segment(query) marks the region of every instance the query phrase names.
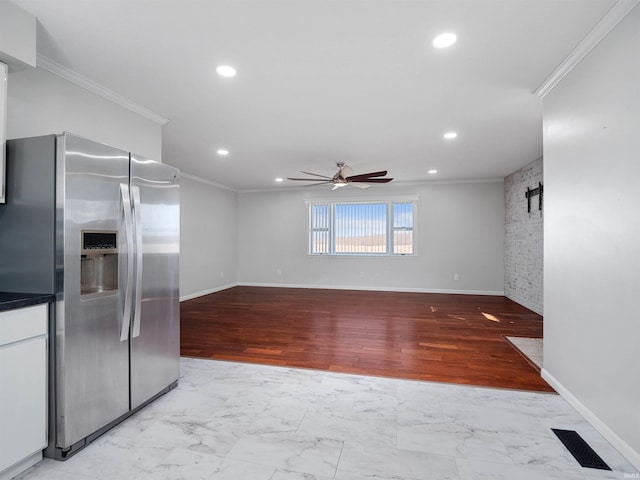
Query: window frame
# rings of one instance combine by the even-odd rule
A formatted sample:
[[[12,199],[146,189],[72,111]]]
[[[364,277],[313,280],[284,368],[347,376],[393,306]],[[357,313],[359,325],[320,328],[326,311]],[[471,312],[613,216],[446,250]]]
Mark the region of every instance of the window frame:
[[[417,257],[417,238],[418,196],[403,196],[401,197],[389,197],[362,199],[333,199],[321,198],[310,200],[305,200],[307,211],[307,255],[314,257],[354,257],[359,258],[366,257],[391,258]],[[371,205],[378,205],[382,204],[386,206],[386,252],[336,252],[336,205]],[[411,230],[413,235],[412,248],[412,253],[394,253],[394,233],[402,230],[394,225],[394,205],[412,203],[412,225]],[[313,207],[328,206],[328,227],[323,227],[328,233],[328,252],[322,252],[314,253],[314,232],[319,229],[313,227]]]

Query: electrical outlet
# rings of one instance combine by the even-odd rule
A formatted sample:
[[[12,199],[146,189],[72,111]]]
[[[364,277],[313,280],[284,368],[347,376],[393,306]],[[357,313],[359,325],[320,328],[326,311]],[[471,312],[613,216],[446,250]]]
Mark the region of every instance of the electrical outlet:
[[[453,280],[455,281],[459,281],[459,274],[457,273],[456,272],[453,276]]]
[[[224,273],[222,270],[220,273],[220,277],[221,279],[224,278]]]
[[[282,271],[281,269],[277,269],[277,271],[276,271],[278,276],[281,276],[282,275]]]
[[[360,278],[364,278],[365,274],[364,272],[360,272]]]

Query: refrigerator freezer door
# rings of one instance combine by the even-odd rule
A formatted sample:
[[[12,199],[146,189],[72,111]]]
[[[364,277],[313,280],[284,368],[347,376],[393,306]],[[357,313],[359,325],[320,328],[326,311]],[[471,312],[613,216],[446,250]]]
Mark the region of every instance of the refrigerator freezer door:
[[[179,373],[179,235],[180,228],[179,207],[179,172],[170,166],[131,155],[131,187],[134,206],[134,218],[139,218],[136,228],[138,255],[142,255],[141,266],[136,273],[137,281],[135,297],[140,306],[139,315],[134,315],[131,344],[131,407],[135,408],[147,401],[177,380]]]
[[[55,294],[55,283],[56,257],[55,246],[56,208],[55,183],[56,165],[55,161],[56,139],[54,135],[7,141],[8,183],[12,187],[7,198],[7,204],[0,206],[0,217],[2,224],[0,231],[0,267],[2,271],[0,278],[0,291]]]
[[[64,263],[64,290],[58,294],[56,328],[57,426],[56,444],[59,449],[67,449],[129,411],[129,343],[120,339],[124,303],[128,247],[123,229],[123,204],[120,193],[120,184],[128,182],[129,166],[129,153],[67,134],[58,137],[57,170],[58,224],[63,223],[64,227],[56,245],[58,259]],[[93,233],[95,238],[110,238],[118,245],[115,255],[113,245],[102,245],[98,242],[86,243],[87,232]],[[101,288],[100,275],[113,275],[106,288]],[[81,289],[81,278],[85,285],[90,282],[93,290]]]
[[[0,62],[0,204],[4,204],[6,200],[6,195],[5,190],[6,186],[5,177],[5,150],[6,128],[7,95],[7,88],[8,68],[6,64]]]

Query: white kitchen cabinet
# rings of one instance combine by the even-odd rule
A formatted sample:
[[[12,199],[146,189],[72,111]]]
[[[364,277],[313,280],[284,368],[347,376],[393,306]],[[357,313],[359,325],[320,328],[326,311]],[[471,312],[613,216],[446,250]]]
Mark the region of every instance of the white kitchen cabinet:
[[[42,459],[42,451],[47,445],[47,335],[48,304],[37,305],[0,312],[0,480],[9,479]]]

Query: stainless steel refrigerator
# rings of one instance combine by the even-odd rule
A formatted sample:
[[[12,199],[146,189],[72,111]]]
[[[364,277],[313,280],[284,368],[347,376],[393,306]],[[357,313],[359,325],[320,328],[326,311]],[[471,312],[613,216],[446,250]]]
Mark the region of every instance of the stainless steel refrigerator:
[[[179,368],[179,171],[169,166],[70,134],[63,134],[7,141],[7,204],[0,207],[0,291],[50,293],[56,296],[50,312],[49,445],[44,455],[64,460],[135,411],[177,385]]]

